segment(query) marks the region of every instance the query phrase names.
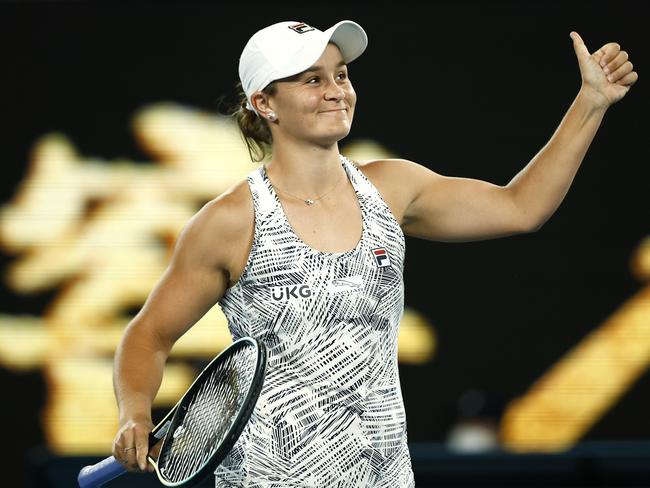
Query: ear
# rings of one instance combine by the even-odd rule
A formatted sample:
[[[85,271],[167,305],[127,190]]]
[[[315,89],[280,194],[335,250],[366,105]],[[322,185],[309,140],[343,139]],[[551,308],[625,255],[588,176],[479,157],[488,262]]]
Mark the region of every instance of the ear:
[[[251,103],[256,110],[262,117],[267,118],[269,113],[273,113],[274,111],[269,95],[261,91],[257,91],[252,94],[251,99]]]

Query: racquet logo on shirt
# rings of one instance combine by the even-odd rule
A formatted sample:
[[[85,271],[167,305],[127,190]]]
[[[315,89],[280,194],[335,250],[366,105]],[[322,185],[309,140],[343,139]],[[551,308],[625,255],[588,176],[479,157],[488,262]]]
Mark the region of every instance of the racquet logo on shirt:
[[[288,27],[296,32],[300,34],[311,31],[315,30],[314,28],[302,22],[300,23],[289,26]]]
[[[385,248],[376,248],[371,251],[374,257],[376,263],[378,267],[385,267],[390,266],[390,261],[389,256]]]

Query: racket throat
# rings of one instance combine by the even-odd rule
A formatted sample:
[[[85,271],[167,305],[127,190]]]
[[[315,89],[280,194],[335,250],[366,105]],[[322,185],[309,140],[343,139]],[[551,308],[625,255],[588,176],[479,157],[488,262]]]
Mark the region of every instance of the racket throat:
[[[149,434],[149,446],[148,459],[157,469],[157,462],[162,445],[162,440],[167,434],[171,425],[171,420],[166,420],[160,428]]]

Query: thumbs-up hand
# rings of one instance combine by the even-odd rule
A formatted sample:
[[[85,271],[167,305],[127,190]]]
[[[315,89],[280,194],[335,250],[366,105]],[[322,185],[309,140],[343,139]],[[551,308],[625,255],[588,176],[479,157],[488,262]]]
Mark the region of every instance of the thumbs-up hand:
[[[638,79],[638,74],[633,70],[633,66],[628,57],[628,52],[621,50],[619,43],[611,42],[606,44],[592,54],[590,54],[583,40],[577,32],[571,32],[570,34],[578,62],[582,79],[582,89],[590,94],[597,105],[607,107],[623,98],[630,88]]]

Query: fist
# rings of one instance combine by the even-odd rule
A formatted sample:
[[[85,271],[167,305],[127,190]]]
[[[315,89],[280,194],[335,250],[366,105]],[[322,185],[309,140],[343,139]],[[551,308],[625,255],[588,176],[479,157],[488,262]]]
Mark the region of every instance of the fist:
[[[138,420],[131,419],[125,422],[120,428],[114,440],[112,455],[129,471],[137,471],[141,472],[154,470],[152,466],[148,463],[147,456],[149,453],[149,433],[153,430],[153,425],[149,419]]]

